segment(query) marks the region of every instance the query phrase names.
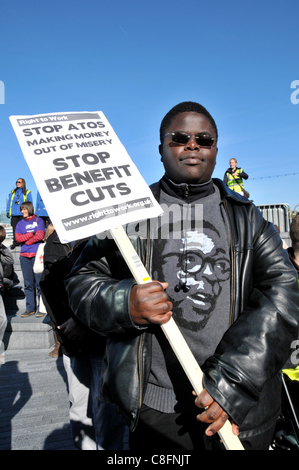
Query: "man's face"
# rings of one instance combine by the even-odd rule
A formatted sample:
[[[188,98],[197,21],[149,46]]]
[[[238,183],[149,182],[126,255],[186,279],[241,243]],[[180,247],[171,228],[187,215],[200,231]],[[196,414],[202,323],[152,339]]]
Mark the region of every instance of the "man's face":
[[[235,170],[237,165],[235,160],[230,160],[230,167],[234,170]]]
[[[214,128],[204,115],[192,112],[185,112],[179,114],[174,118],[166,132],[183,131],[193,136],[186,144],[183,145],[172,142],[171,135],[166,135],[159,149],[167,176],[176,183],[198,184],[208,182],[211,178],[216,162],[216,158],[218,150],[215,144],[210,147],[200,147],[194,138],[194,135],[201,133],[216,138],[216,134]]]

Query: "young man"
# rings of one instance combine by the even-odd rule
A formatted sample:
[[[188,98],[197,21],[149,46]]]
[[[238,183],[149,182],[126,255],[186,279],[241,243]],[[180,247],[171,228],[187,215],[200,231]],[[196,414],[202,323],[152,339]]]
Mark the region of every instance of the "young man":
[[[163,207],[166,215],[149,224],[146,234],[131,225],[127,228],[134,244],[153,281],[137,286],[112,239],[94,236],[87,245],[65,282],[75,320],[109,337],[102,386],[102,398],[115,404],[131,424],[131,450],[162,452],[221,448],[217,433],[229,417],[233,422],[233,433],[238,434],[246,449],[268,449],[280,407],[280,370],[288,357],[291,342],[297,338],[299,297],[296,275],[281,244],[279,236],[273,225],[264,220],[259,210],[249,201],[227,188],[221,180],[211,178],[216,164],[218,132],[215,122],[206,109],[197,103],[185,102],[174,107],[164,118],[161,125],[159,150],[165,170],[163,179],[151,186],[153,194]],[[172,314],[204,372],[204,389],[194,402],[191,387],[159,326],[169,321]]]

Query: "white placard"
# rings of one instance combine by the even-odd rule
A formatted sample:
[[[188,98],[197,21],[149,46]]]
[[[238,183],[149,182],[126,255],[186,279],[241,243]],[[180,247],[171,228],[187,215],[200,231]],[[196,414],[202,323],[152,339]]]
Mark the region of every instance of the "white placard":
[[[155,217],[163,212],[137,168],[130,158],[102,111],[95,112],[71,112],[24,116],[11,116],[10,120],[26,160],[45,205],[61,241],[65,243],[101,233],[114,227]]]

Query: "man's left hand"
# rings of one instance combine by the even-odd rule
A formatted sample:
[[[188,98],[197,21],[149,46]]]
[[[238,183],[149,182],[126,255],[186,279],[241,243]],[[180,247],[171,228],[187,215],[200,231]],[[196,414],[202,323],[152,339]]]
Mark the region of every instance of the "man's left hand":
[[[200,421],[211,425],[206,429],[206,435],[211,436],[218,432],[229,418],[227,414],[214,400],[204,388],[198,397],[195,400],[195,405],[200,408],[205,409],[205,411],[198,415],[197,418]],[[232,423],[232,431],[234,435],[239,436],[239,430],[238,426],[234,423]],[[195,391],[192,393],[196,395]]]
[[[60,331],[64,333],[69,339],[74,340],[78,340],[82,339],[85,335],[86,331],[82,329],[83,328],[78,325],[77,325],[73,318],[71,318],[65,322],[57,327]]]

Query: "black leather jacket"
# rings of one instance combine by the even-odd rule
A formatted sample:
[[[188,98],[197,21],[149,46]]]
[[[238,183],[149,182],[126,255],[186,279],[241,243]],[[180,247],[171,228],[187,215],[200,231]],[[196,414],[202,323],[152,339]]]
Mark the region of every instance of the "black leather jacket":
[[[280,237],[272,224],[264,220],[259,210],[250,202],[227,188],[221,180],[213,179],[214,183],[219,187],[231,230],[231,298],[230,327],[224,336],[213,356],[208,359],[203,366],[205,387],[210,394],[240,427],[240,438],[260,434],[274,424],[280,410],[280,390],[281,370],[290,354],[290,344],[298,337],[299,297],[297,276],[282,245]],[[124,414],[132,430],[135,427],[149,376],[151,352],[151,335],[147,333],[147,328],[139,327],[132,322],[129,311],[130,290],[135,283],[113,240],[97,236],[92,238],[83,251],[72,272],[65,280],[73,314],[90,328],[109,337],[102,377],[102,395],[104,400],[113,403]],[[131,240],[151,275],[153,242],[150,237],[135,233]],[[160,183],[155,183],[151,188],[155,197],[159,200]]]

